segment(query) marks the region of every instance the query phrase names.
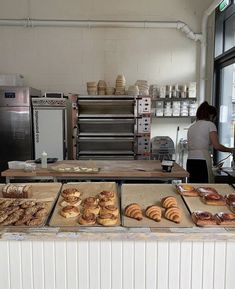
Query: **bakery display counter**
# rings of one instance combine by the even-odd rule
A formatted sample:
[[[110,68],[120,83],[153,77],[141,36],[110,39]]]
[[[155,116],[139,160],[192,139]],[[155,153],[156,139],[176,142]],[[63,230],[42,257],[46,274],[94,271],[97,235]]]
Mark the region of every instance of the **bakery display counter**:
[[[233,289],[235,282],[234,270],[235,262],[235,228],[227,228],[223,226],[207,227],[198,227],[192,222],[187,226],[182,227],[177,223],[170,221],[171,226],[163,227],[144,227],[104,226],[62,226],[50,226],[50,218],[46,225],[41,227],[21,227],[5,226],[0,229],[0,248],[1,252],[0,265],[3,271],[0,288],[9,289],[33,289],[40,288],[49,289],[53,288],[70,289],[78,288],[103,289],[111,288],[122,289],[190,288],[225,289]],[[184,201],[191,197],[182,197],[174,185],[164,184],[124,184],[121,190],[117,186],[117,201],[120,193],[120,212],[123,222],[125,207],[131,202],[137,202],[141,206],[143,215],[145,215],[145,207],[154,204],[162,207],[165,196],[175,197],[181,210],[189,214],[188,205]],[[99,195],[104,189],[115,190],[114,183],[99,184],[82,182],[75,187],[84,193],[83,202],[93,190],[94,196]],[[56,206],[64,201],[61,197],[65,189],[74,188],[74,184],[65,184],[58,193],[59,197]],[[220,184],[216,189],[221,193],[233,194],[233,190],[230,186],[221,188]],[[43,191],[48,193],[47,182]],[[216,188],[211,184],[207,184],[207,188]],[[158,224],[169,221],[162,219]],[[189,188],[192,184],[186,184]]]
[[[17,170],[9,169],[2,172],[1,175],[6,178],[6,182],[9,182],[14,179],[47,180],[59,181],[62,180],[94,180],[98,181],[103,180],[108,181],[112,180],[119,181],[133,180],[150,181],[161,181],[168,182],[176,179],[186,181],[189,175],[187,171],[177,164],[175,163],[171,172],[162,172],[161,161],[151,160],[130,160],[126,161],[120,160],[114,160],[78,161],[72,160],[74,161],[60,161],[54,164],[48,164],[48,169],[42,169],[39,164],[36,166],[36,170],[31,172],[22,170]],[[81,171],[79,168],[85,168],[90,170]],[[59,170],[60,167],[63,170]]]

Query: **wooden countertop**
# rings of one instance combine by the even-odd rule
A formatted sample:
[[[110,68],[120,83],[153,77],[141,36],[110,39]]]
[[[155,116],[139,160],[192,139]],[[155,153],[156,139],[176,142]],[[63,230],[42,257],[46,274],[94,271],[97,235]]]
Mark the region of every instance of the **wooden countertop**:
[[[128,161],[120,160],[97,160],[91,161],[69,160],[64,161],[59,161],[53,164],[48,164],[48,169],[42,169],[40,165],[37,165],[36,170],[32,172],[21,170],[17,170],[9,169],[2,172],[1,175],[4,177],[19,177],[23,178],[34,177],[44,177],[65,178],[108,179],[164,179],[185,178],[189,176],[188,172],[177,164],[175,163],[173,168],[170,173],[162,171],[161,166],[161,162],[156,160],[126,160]],[[67,172],[61,172],[55,171],[50,168],[53,166],[57,166],[60,165],[76,166],[85,167],[96,167],[101,169],[98,173],[89,173]]]

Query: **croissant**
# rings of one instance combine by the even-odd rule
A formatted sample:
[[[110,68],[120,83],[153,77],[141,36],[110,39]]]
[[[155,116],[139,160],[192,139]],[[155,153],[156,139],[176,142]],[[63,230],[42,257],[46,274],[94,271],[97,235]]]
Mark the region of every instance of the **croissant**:
[[[182,218],[182,214],[180,209],[176,207],[170,207],[172,208],[168,208],[165,213],[165,218],[167,218],[167,219],[176,223],[180,223]]]
[[[150,217],[148,218],[155,220],[153,221],[159,222],[161,219],[161,208],[155,205],[150,205],[152,206],[147,207],[145,212],[147,217]]]
[[[131,203],[133,204],[129,204],[125,209],[125,215],[128,217],[133,218],[139,221],[143,219],[142,210],[141,212],[141,207],[136,203]]]
[[[162,205],[164,208],[177,207],[177,202],[176,198],[172,196],[169,196],[162,199]]]

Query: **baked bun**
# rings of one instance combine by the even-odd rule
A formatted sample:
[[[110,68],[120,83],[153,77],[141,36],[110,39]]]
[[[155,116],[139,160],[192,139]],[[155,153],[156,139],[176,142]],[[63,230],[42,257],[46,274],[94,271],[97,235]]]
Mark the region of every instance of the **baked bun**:
[[[108,213],[104,214],[100,214],[97,218],[97,222],[102,225],[107,226],[109,226],[117,224],[117,222],[118,218],[112,214]]]
[[[90,213],[94,213],[92,214],[98,215],[100,211],[100,206],[96,205],[89,205],[84,206],[84,208],[83,213],[85,214]]]
[[[140,205],[136,203],[132,203],[127,206],[126,207],[124,212],[125,214],[125,216],[135,219],[139,221],[143,219],[143,217]]]
[[[192,219],[194,223],[198,226],[205,226],[212,225],[216,225],[216,220],[214,216],[214,215],[209,212],[203,211],[196,211],[192,213]]]
[[[88,197],[84,199],[82,203],[83,206],[91,206],[98,205],[98,199],[95,197]]]
[[[102,199],[100,200],[99,201],[99,206],[102,207],[108,206],[111,205],[115,205],[115,200],[113,199]]]
[[[115,193],[111,191],[103,191],[98,194],[98,198],[102,200],[109,200],[107,199],[111,200],[109,199],[114,200],[115,198]]]
[[[171,196],[168,196],[164,198],[161,200],[162,205],[164,208],[177,207],[177,201],[175,197]]]
[[[62,196],[62,197],[66,198],[74,196],[75,197],[80,197],[81,193],[78,189],[74,188],[66,188],[68,189],[64,189],[61,194]]]
[[[113,216],[118,216],[119,212],[117,207],[113,205],[108,205],[106,206],[101,208],[100,213],[101,214],[105,214],[109,213],[115,215]]]
[[[182,218],[182,214],[181,210],[177,207],[172,207],[168,208],[165,212],[165,218],[176,223],[180,223]]]
[[[233,213],[227,213],[222,212],[215,214],[215,217],[218,225],[235,225],[235,214]]]
[[[79,206],[81,203],[81,199],[78,197],[74,196],[70,196],[70,197],[65,198],[60,202],[60,206],[62,207],[69,206],[69,205],[72,206]]]
[[[155,205],[150,205],[152,206],[148,206],[146,209],[145,213],[148,218],[152,219],[157,222],[161,221],[161,217],[162,213],[161,208]]]
[[[83,213],[83,214],[79,216],[78,220],[79,224],[84,225],[94,225],[96,222],[96,215],[92,213]]]
[[[197,190],[192,185],[186,184],[182,184],[180,185],[176,185],[176,189],[177,191],[180,195],[189,196],[198,196],[199,194]]]
[[[215,188],[209,187],[199,187],[196,189],[199,195],[200,196],[202,197],[206,194],[212,193],[214,194],[218,194],[217,190]]]
[[[204,194],[202,198],[202,200],[205,204],[210,205],[219,205],[217,206],[225,205],[226,203],[225,197],[217,193],[207,193],[209,194]]]
[[[65,206],[67,207],[63,207],[60,212],[61,215],[66,218],[71,218],[79,216],[80,212],[78,208],[79,207],[73,206]]]

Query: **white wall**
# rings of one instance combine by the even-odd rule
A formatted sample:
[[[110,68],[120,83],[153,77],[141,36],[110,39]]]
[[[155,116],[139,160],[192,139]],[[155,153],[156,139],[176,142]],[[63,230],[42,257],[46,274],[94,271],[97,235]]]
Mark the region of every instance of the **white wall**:
[[[104,79],[113,86],[118,73],[124,73],[128,85],[132,84],[138,79],[145,79],[152,83],[162,84],[185,83],[192,81],[198,81],[200,44],[190,40],[181,32],[174,29],[158,29],[70,28],[40,28],[0,27],[0,73],[20,73],[24,75],[25,84],[46,91],[62,91],[66,93],[86,93],[86,82]],[[91,0],[84,1],[80,0],[43,0],[39,1],[33,0],[0,0],[0,19],[21,19],[29,17],[36,19],[70,19],[149,20],[174,21],[179,20],[186,22],[195,32],[201,32],[201,20],[204,11],[213,0],[167,0],[163,1],[153,0],[138,1],[134,0],[101,0],[97,1]],[[161,131],[165,124],[169,125],[169,135],[174,139],[174,133],[180,124],[180,131],[191,122],[179,120],[179,124],[172,118],[172,121],[161,120],[161,127],[158,126],[158,122],[154,120],[152,136],[163,135]]]

